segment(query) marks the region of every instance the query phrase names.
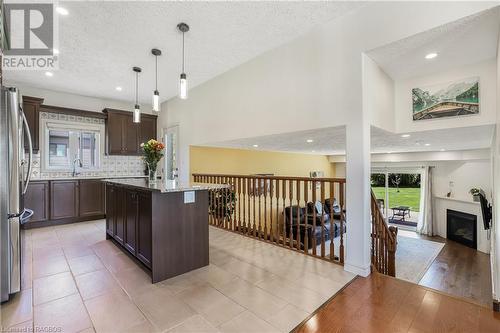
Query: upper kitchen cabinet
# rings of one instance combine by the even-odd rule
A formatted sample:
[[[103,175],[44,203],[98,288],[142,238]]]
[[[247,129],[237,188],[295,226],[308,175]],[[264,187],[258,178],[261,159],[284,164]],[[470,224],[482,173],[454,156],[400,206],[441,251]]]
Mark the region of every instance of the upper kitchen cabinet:
[[[28,96],[23,96],[23,109],[28,125],[31,135],[33,148],[33,152],[36,153],[39,151],[39,119],[40,107],[44,100],[43,98],[40,98]],[[25,151],[29,151],[29,145],[27,137],[25,135],[24,141],[24,145]]]
[[[156,128],[157,120],[157,116],[145,114],[141,114],[141,123],[133,123],[132,114],[131,112],[106,108],[102,111],[107,114],[106,125],[106,151],[108,155],[140,155],[141,153],[140,144],[152,138],[156,138],[157,133]]]

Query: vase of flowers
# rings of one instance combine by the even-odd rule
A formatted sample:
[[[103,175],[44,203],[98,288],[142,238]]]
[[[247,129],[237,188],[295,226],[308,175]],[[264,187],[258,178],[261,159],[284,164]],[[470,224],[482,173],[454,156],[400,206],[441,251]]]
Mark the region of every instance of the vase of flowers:
[[[160,160],[163,156],[164,144],[153,139],[150,140],[140,145],[143,151],[143,159],[147,166],[148,170],[148,179],[150,183],[156,182],[156,177],[157,165]]]

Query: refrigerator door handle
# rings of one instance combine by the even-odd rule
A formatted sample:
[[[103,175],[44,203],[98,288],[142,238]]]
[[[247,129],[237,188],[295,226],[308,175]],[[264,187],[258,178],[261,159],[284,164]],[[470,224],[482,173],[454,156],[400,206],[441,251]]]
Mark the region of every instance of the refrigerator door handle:
[[[29,148],[29,156],[28,169],[25,182],[24,183],[24,188],[22,191],[22,195],[26,194],[27,189],[31,178],[32,166],[33,154],[32,139],[31,134],[26,117],[23,111],[21,105],[20,107],[20,111],[28,140]]]

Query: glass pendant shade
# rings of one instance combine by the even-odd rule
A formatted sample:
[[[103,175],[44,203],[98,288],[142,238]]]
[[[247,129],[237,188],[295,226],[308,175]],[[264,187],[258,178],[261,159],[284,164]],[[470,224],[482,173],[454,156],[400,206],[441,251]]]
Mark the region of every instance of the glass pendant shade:
[[[188,86],[187,77],[185,73],[182,73],[180,76],[179,87],[180,91],[179,92],[179,97],[182,99],[187,99],[188,95]]]
[[[155,112],[159,112],[160,110],[159,92],[156,89],[153,94],[152,107],[153,111]]]
[[[140,123],[141,119],[140,105],[136,104],[133,113],[133,122],[136,123]]]

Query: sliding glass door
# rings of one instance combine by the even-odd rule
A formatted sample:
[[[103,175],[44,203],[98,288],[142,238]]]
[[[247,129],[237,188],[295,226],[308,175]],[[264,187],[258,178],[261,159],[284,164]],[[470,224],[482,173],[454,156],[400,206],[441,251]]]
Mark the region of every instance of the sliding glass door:
[[[416,227],[419,216],[421,197],[421,175],[422,171],[419,169],[408,170],[392,169],[379,170],[372,171],[371,180],[372,189],[379,205],[386,218],[388,223],[407,227],[412,229]]]

